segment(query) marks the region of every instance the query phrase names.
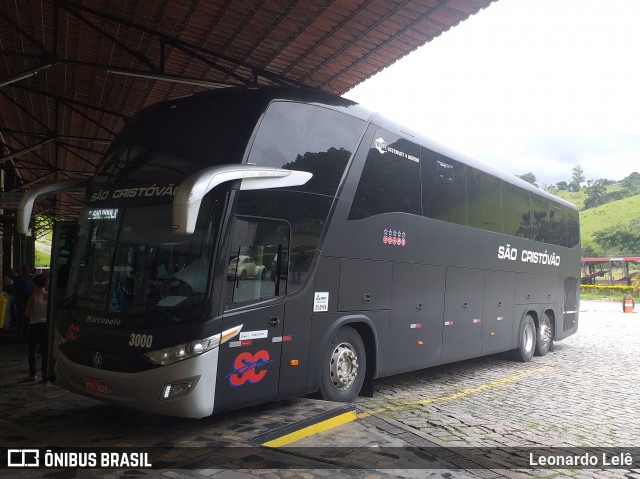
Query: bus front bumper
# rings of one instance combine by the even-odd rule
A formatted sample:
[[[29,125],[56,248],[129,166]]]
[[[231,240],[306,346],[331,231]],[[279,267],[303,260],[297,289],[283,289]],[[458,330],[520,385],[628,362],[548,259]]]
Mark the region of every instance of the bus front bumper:
[[[110,371],[80,365],[69,360],[55,346],[54,351],[56,383],[67,390],[99,400],[126,407],[154,413],[179,417],[198,418],[209,416],[213,413],[216,384],[218,352],[217,348],[195,357],[139,373],[126,373]],[[171,397],[171,390],[182,391],[182,395]]]

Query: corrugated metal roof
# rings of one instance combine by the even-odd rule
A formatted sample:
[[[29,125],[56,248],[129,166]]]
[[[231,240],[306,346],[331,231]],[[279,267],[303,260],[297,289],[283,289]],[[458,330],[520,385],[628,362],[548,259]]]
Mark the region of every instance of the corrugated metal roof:
[[[28,187],[40,181],[91,176],[101,160],[101,156],[126,119],[144,106],[206,88],[194,85],[195,80],[228,84],[302,84],[341,94],[492,3],[494,0],[414,0],[391,2],[384,0],[272,0],[216,1],[124,0],[26,1],[0,0],[0,137],[2,166],[18,174],[14,185],[9,174],[5,190]],[[71,195],[55,204],[55,215],[74,215]],[[134,74],[157,75],[157,79],[143,78]],[[179,78],[190,83],[171,81]]]

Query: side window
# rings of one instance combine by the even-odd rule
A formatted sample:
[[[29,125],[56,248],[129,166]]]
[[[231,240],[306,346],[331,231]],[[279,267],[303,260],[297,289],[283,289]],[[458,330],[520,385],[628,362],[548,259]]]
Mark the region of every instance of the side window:
[[[399,212],[421,215],[421,197],[419,147],[412,143],[398,136],[380,129],[375,135],[375,139],[369,150],[365,165],[356,191],[348,219],[357,220],[386,213]]]
[[[567,246],[566,229],[566,219],[563,213],[563,207],[551,201],[550,210],[550,243],[556,245],[563,246]]]
[[[232,234],[226,265],[225,308],[231,308],[235,305],[282,296],[286,293],[290,227],[286,221],[259,218],[243,217],[236,216],[233,221]]]
[[[532,229],[532,239],[543,242],[550,243],[550,208],[549,206],[550,202],[548,199],[532,195],[531,196]]]
[[[502,190],[503,194],[504,220],[505,233],[514,236],[526,238],[531,238],[531,209],[529,196],[529,192],[523,189],[503,181],[503,186]]]
[[[577,246],[580,242],[579,219],[579,214],[578,212],[568,208],[565,208],[566,217],[567,233],[567,247],[571,248]]]
[[[360,139],[364,126],[363,121],[336,111],[314,105],[292,102],[275,102],[270,105],[261,122],[250,152],[248,162],[266,166],[305,171],[314,174],[308,183],[295,189],[297,190],[334,196],[351,155]]]
[[[463,164],[427,149],[422,149],[421,159],[422,163],[422,177],[423,207],[424,215],[431,218],[466,225],[468,224],[467,192],[467,166]]]
[[[325,227],[332,202],[332,198],[327,196],[294,191],[276,189],[270,190],[241,191],[236,208],[237,215],[267,218],[279,218],[289,224],[291,228],[290,246],[288,252],[286,248],[283,255],[287,256],[290,276],[287,285],[287,294],[291,294],[299,290],[310,277],[309,273],[317,256],[319,242]],[[286,269],[282,274],[286,275]]]
[[[503,232],[502,205],[502,189],[501,180],[488,174],[473,168],[468,168],[468,175],[467,188],[469,215],[469,225],[478,228],[499,233]]]

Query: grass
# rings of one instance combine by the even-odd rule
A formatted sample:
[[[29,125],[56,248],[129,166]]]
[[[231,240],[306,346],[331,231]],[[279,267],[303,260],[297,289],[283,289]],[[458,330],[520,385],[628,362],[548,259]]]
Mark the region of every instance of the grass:
[[[636,195],[627,198],[594,208],[586,210],[580,212],[581,234],[582,242],[583,246],[589,244],[595,248],[597,246],[593,241],[594,233],[615,226],[627,223],[631,220],[640,217],[640,195]],[[640,251],[636,253],[640,254]]]
[[[48,267],[50,264],[50,255],[36,250],[35,253],[35,266],[36,268],[41,267]]]
[[[564,199],[576,205],[580,211],[581,235],[581,240],[583,247],[588,245],[592,247],[594,251],[599,251],[599,255],[606,256],[612,254],[617,255],[618,253],[601,251],[600,247],[594,242],[594,233],[600,231],[629,222],[631,220],[640,217],[640,195],[632,196],[597,207],[585,210],[583,209],[585,201],[587,197],[584,187],[579,192],[572,192],[565,190],[559,191],[554,194],[559,197]],[[623,188],[619,185],[611,185],[607,187],[607,192],[614,192]],[[636,253],[640,255],[640,250]]]
[[[581,292],[580,297],[581,300],[586,300],[603,301],[615,303],[619,303],[622,312],[622,304],[624,299],[626,295],[617,293],[606,295],[599,294],[593,293],[587,293]],[[640,304],[640,296],[633,294],[631,296],[635,304]]]
[[[580,211],[584,207],[584,203],[587,197],[584,188],[577,192],[571,192],[567,190],[561,190],[554,193],[557,196],[568,201],[573,204],[577,206]]]

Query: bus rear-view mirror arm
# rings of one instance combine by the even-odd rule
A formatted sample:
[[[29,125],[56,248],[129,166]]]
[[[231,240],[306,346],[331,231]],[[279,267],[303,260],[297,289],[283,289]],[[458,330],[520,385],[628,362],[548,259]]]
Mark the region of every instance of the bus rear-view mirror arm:
[[[313,175],[308,172],[250,165],[222,165],[203,169],[193,174],[180,183],[173,200],[172,221],[175,232],[179,234],[193,234],[202,199],[209,192],[217,186],[227,181],[241,180],[240,190],[248,190],[296,186],[305,185]]]
[[[34,203],[38,197],[50,194],[68,191],[81,191],[87,188],[89,181],[85,179],[72,179],[68,180],[62,180],[39,185],[32,188],[24,193],[18,205],[17,214],[17,231],[21,234],[27,234]]]

